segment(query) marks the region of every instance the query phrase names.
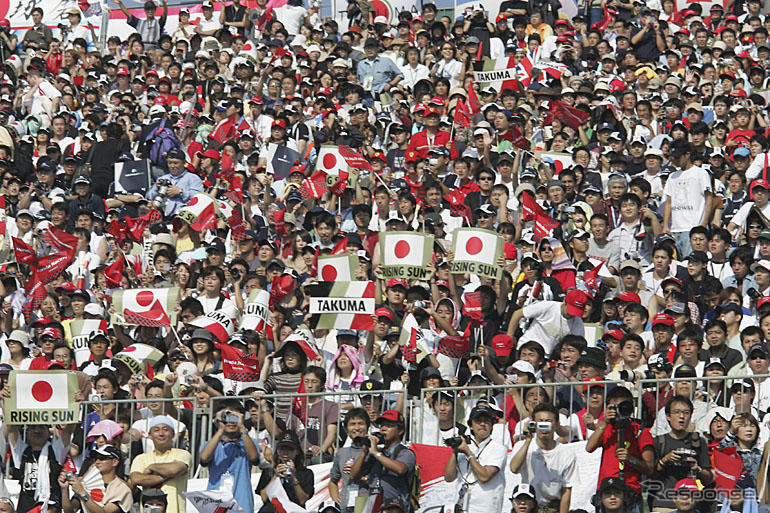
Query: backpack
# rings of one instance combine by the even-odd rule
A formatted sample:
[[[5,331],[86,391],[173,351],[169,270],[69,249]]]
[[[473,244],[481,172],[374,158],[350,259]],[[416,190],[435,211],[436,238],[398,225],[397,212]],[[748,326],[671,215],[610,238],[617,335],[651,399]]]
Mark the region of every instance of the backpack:
[[[413,470],[407,473],[407,477],[409,484],[408,488],[409,492],[408,499],[409,510],[412,512],[416,512],[419,508],[421,492],[421,473],[419,465],[416,462]],[[407,450],[413,452],[407,447],[400,443],[399,443],[394,452],[393,456],[394,460],[402,450]]]
[[[146,136],[145,143],[148,149],[147,156],[152,164],[167,170],[167,155],[170,150],[174,148],[183,148],[175,133],[171,129],[166,127],[166,119],[164,118],[156,129],[153,130]]]

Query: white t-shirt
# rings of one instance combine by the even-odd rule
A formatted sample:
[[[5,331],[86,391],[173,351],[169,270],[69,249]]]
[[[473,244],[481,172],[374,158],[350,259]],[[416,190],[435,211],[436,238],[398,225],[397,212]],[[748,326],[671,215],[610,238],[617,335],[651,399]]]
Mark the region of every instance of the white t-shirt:
[[[534,440],[530,445],[526,455],[526,459],[519,472],[523,482],[535,488],[538,503],[542,506],[548,505],[552,501],[561,499],[563,489],[572,488],[577,476],[576,471],[576,462],[575,453],[567,446],[559,443],[551,450],[543,450]],[[525,441],[519,441],[513,449],[515,455],[521,448]]]
[[[218,15],[212,15],[211,19],[207,20],[203,15],[198,21],[198,25],[201,31],[206,31],[217,30],[222,28]]]
[[[62,93],[49,82],[43,79],[37,87],[32,97],[32,103],[30,111],[30,115],[52,114],[52,101],[56,98],[60,98]]]
[[[553,301],[541,301],[524,307],[523,311],[525,318],[532,319],[529,327],[519,340],[517,348],[519,348],[527,342],[533,340],[541,344],[545,350],[545,354],[550,354],[559,339],[569,334],[584,336],[584,328],[582,319],[574,317],[569,319],[564,318],[561,313],[561,302]]]
[[[507,453],[505,447],[491,438],[487,438],[478,446],[474,443],[470,444],[470,450],[482,466],[490,466],[495,467],[499,470],[488,482],[481,483],[472,470],[468,458],[463,454],[458,455],[458,479],[469,486],[464,499],[464,513],[486,513],[502,511],[505,485],[504,468],[506,463]]]
[[[300,6],[292,6],[288,4],[274,9],[274,13],[277,20],[280,21],[288,33],[293,36],[298,34],[305,17],[307,16],[307,10]]]
[[[693,166],[686,170],[678,170],[670,175],[664,188],[664,198],[671,202],[671,232],[688,232],[692,227],[700,224],[705,210],[705,193],[712,191],[711,181],[708,172],[699,166]]]

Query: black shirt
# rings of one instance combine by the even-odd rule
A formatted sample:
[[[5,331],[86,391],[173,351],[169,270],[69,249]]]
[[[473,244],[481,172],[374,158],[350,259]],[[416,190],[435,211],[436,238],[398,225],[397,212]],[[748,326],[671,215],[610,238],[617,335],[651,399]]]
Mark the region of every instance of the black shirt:
[[[296,476],[302,490],[311,498],[314,493],[314,476],[312,471],[306,468],[296,469]],[[273,468],[269,468],[262,471],[260,479],[255,491],[259,494],[262,490],[266,488],[276,473]],[[301,505],[291,480],[279,476],[280,481],[290,500],[296,504]],[[260,508],[259,513],[277,513],[272,504],[268,501]]]
[[[38,465],[41,451],[33,451],[32,447],[27,447],[23,453],[20,468],[11,468],[11,476],[20,482],[20,489],[18,503],[16,510],[19,513],[25,513],[42,504],[35,500],[35,491],[37,486],[38,474],[39,470]],[[63,468],[58,464],[53,448],[49,447],[49,453],[48,457],[50,489],[49,506],[54,506],[59,509],[61,508],[61,489],[58,481],[58,477]]]

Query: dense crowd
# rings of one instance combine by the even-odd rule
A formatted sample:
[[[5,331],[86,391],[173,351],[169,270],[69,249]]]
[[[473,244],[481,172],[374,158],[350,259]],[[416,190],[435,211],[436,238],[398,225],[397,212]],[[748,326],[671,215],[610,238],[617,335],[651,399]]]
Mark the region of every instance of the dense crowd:
[[[554,1],[503,0],[491,11],[478,4],[445,13],[429,3],[388,16],[367,0],[350,0],[337,22],[299,0],[220,3],[208,0],[187,10],[147,1],[139,11],[118,3],[132,34],[124,38],[93,29],[87,2],[65,11],[67,22],[50,29],[50,13],[31,8],[31,28],[16,30],[0,18],[0,208],[0,352],[5,415],[0,446],[19,498],[0,497],[0,512],[126,513],[141,506],[145,513],[184,513],[189,476],[207,478],[209,490],[228,490],[246,513],[286,513],[275,492],[303,509],[318,492],[311,465],[331,463],[325,513],[414,513],[419,507],[420,470],[412,443],[446,447],[444,474],[455,513],[570,513],[582,454],[602,450],[592,505],[600,513],[770,511],[770,111],[770,21],[760,1],[580,0],[574,13]],[[76,377],[81,416],[71,424],[10,423],[11,404],[22,404],[21,371],[56,371]],[[381,243],[388,231],[432,235],[419,280],[384,274],[393,251]],[[370,281],[367,312],[318,325],[317,293]],[[500,254],[478,272],[458,272],[455,245],[463,227],[500,244]],[[318,268],[344,256],[331,275]],[[474,253],[494,251],[486,241]]]

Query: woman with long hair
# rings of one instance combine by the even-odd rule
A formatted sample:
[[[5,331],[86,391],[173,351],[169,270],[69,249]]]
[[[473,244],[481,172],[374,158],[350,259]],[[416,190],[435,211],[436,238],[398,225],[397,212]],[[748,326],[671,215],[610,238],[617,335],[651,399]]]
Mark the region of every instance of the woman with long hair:
[[[357,349],[349,345],[340,345],[337,351],[331,362],[330,369],[326,384],[326,389],[331,392],[349,390],[358,390],[362,384],[366,379],[365,369],[360,360]],[[354,407],[354,396],[339,396],[340,409],[348,410]]]
[[[207,330],[197,329],[193,334],[190,343],[192,351],[192,361],[196,366],[200,375],[212,374],[218,372],[222,362],[214,355],[214,344],[211,338],[211,334]]]

